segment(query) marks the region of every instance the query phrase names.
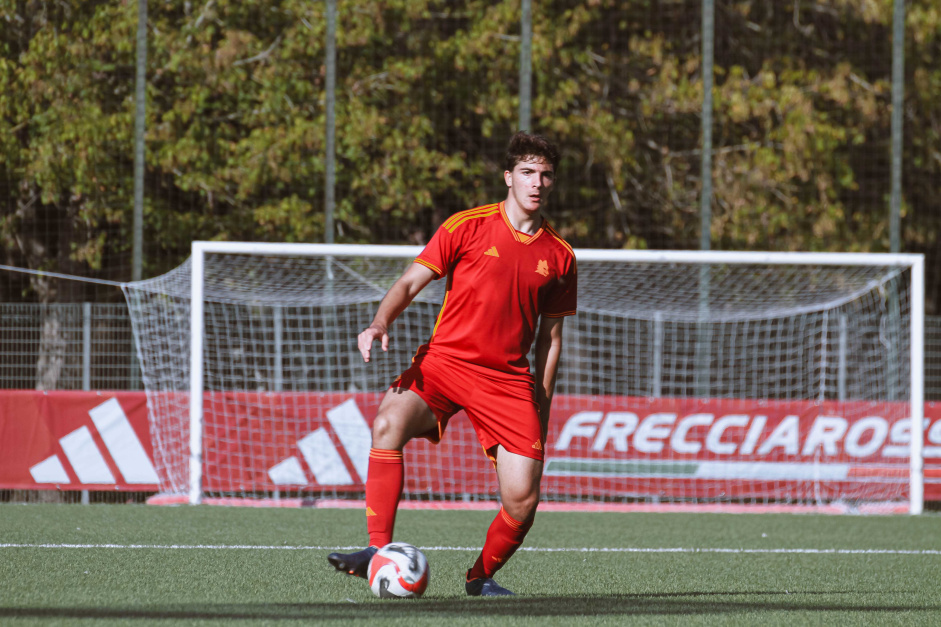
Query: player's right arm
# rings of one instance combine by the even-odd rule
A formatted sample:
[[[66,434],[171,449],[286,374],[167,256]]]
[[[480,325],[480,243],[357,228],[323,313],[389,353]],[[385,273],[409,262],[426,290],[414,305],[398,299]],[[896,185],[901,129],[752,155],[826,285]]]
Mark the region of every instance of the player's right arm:
[[[369,362],[372,345],[376,339],[380,339],[382,350],[387,352],[389,340],[388,328],[393,322],[429,282],[438,276],[432,269],[419,263],[413,263],[393,285],[384,297],[371,324],[358,335],[358,347],[365,362]]]

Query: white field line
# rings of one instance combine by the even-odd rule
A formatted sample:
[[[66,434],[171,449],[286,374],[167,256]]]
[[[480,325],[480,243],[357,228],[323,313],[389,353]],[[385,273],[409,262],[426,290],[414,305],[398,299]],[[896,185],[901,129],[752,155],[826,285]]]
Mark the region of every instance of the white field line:
[[[838,555],[896,555],[941,556],[941,550],[935,549],[840,549],[784,548],[755,549],[741,548],[653,547],[521,547],[518,551],[553,553],[672,553],[705,554],[715,553],[728,554],[775,554]],[[329,551],[360,550],[362,546],[320,546],[260,545],[196,545],[174,544],[119,544],[37,543],[0,543],[0,549],[120,549],[179,550],[234,550]],[[481,547],[439,546],[421,546],[422,551],[479,551]]]

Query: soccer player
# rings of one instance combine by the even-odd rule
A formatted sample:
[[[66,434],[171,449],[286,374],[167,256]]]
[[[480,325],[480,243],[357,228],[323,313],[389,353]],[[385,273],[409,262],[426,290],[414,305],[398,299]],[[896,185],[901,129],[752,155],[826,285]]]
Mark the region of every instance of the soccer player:
[[[390,385],[374,422],[365,497],[369,548],[349,554],[331,553],[327,560],[339,571],[366,578],[371,556],[390,541],[404,481],[403,448],[411,438],[422,437],[438,443],[451,416],[463,408],[497,473],[502,506],[487,533],[482,552],[466,575],[466,594],[473,596],[501,596],[514,594],[494,582],[493,576],[521,545],[533,522],[538,502],[550,408],[561,351],[564,317],[575,314],[577,285],[576,262],[572,249],[552,228],[541,214],[553,188],[559,157],[556,147],[542,136],[519,132],[509,141],[503,175],[508,189],[506,200],[457,213],[444,222],[421,253],[385,295],[370,326],[358,336],[358,347],[366,363],[377,339],[387,351],[390,325],[430,281],[447,277],[446,294],[430,340],[418,349],[411,366]],[[527,356],[535,338],[535,373],[531,372]]]

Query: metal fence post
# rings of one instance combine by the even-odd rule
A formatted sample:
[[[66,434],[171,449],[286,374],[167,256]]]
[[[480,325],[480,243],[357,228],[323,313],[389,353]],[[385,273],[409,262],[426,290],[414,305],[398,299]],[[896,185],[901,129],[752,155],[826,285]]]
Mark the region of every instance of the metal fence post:
[[[146,67],[147,45],[146,35],[147,11],[147,0],[138,0],[138,15],[136,69],[135,104],[134,165],[134,194],[132,250],[132,281],[142,280],[143,214],[145,155],[144,137],[145,133]]]
[[[86,391],[91,390],[91,332],[92,302],[85,302],[82,307],[83,315],[82,355],[82,389]]]
[[[91,390],[91,340],[92,326],[91,322],[92,312],[92,303],[88,302],[84,302],[82,307],[83,315],[82,356],[82,389],[86,391]],[[90,491],[84,488],[81,492],[81,503],[86,505],[90,503]]]
[[[700,250],[711,250],[712,143],[712,137],[714,29],[714,0],[703,0],[701,33],[702,41],[702,75],[703,85],[702,130],[701,188],[700,205],[701,219]],[[711,330],[708,325],[709,311],[710,279],[709,265],[700,267],[699,321],[697,332],[696,359],[697,363],[695,388],[698,394],[705,396],[709,394],[711,350]]]
[[[335,151],[335,109],[336,87],[336,41],[337,13],[336,0],[327,0],[326,7],[326,22],[325,63],[326,67],[325,96],[326,137],[325,156],[325,243],[334,243],[335,179],[336,156]]]
[[[521,45],[519,75],[519,113],[518,130],[530,131],[532,124],[531,120],[532,96],[532,15],[531,0],[522,0],[521,31]]]
[[[904,42],[905,0],[894,0],[892,62],[892,100],[891,123],[891,185],[890,208],[890,249],[894,254],[901,251],[901,233],[900,216],[902,199],[901,194],[903,130],[904,82]]]

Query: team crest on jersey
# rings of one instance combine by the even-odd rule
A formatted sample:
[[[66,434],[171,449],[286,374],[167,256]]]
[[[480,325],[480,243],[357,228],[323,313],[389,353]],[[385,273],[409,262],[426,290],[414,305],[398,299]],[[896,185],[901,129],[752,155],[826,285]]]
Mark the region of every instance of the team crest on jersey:
[[[548,264],[546,260],[539,260],[535,272],[545,277],[549,276],[549,271]]]

